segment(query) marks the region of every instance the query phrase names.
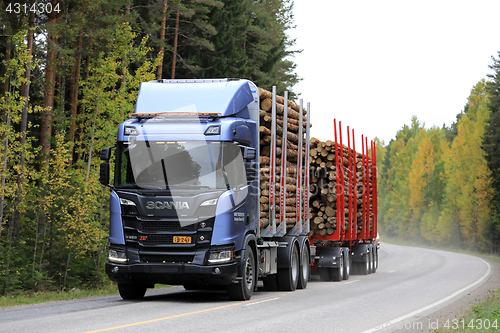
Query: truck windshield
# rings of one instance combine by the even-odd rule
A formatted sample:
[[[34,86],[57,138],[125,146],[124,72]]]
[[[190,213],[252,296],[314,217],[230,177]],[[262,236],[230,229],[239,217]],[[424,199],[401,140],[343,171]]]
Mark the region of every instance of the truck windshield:
[[[183,141],[136,141],[129,142],[120,142],[117,147],[115,177],[115,187],[123,189],[129,188],[156,189],[189,188],[208,189],[231,189],[246,184],[246,175],[241,150],[239,146],[229,142]]]

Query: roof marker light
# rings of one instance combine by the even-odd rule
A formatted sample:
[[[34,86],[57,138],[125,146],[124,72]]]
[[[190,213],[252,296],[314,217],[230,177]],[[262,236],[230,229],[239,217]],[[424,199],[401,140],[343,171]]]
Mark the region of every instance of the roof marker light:
[[[220,125],[215,125],[213,126],[209,126],[206,130],[204,134],[207,135],[220,135]]]

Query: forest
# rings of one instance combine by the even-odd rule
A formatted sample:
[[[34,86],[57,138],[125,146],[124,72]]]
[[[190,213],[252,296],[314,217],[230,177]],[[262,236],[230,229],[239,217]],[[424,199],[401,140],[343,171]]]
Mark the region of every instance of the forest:
[[[0,1],[0,179],[0,294],[7,294],[17,290],[65,290],[76,287],[98,287],[109,281],[103,272],[108,234],[108,203],[109,191],[98,182],[100,150],[114,144],[118,124],[125,120],[134,109],[140,82],[163,78],[247,78],[264,87],[277,86],[279,92],[290,90],[299,79],[289,56],[301,51],[294,49],[294,42],[285,32],[293,27],[293,0],[68,0]]]
[[[410,240],[436,245],[492,253],[500,253],[500,166],[500,60],[492,57],[492,66],[493,74],[488,74],[489,80],[484,79],[474,85],[464,109],[456,115],[456,121],[450,126],[425,128],[425,124],[421,123],[416,116],[412,117],[410,125],[404,125],[387,146],[377,140],[379,199],[379,230],[388,237]]]
[[[234,77],[251,79],[260,87],[269,88],[276,84],[278,94],[292,90],[299,80],[292,56],[299,52],[286,32],[293,28],[293,0],[44,0],[15,2],[0,0],[0,216],[0,295],[7,295],[20,290],[41,291],[99,287],[109,283],[103,269],[107,251],[109,190],[99,183],[99,151],[114,144],[117,126],[133,112],[140,82],[157,79]],[[450,127],[428,128],[415,117],[387,145],[377,140],[379,204],[379,228],[383,235],[496,253],[500,252],[500,157],[498,149],[500,133],[500,59],[491,58],[493,74],[473,87],[467,104]]]

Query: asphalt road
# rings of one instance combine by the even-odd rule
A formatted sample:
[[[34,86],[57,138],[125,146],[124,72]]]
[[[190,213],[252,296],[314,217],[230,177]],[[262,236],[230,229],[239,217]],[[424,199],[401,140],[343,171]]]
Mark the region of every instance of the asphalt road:
[[[54,302],[36,305],[0,309],[0,332],[140,332],[269,332],[384,332],[403,328],[432,329],[432,323],[424,320],[425,316],[459,299],[485,282],[492,273],[491,266],[481,259],[468,255],[382,243],[379,254],[380,260],[378,272],[365,276],[351,275],[350,279],[341,283],[320,281],[313,276],[306,289],[293,292],[268,292],[260,290],[255,292],[251,300],[246,302],[230,301],[225,292],[215,292],[185,291],[181,286],[148,291],[144,300],[138,302],[122,300],[119,296],[98,297],[81,300]]]

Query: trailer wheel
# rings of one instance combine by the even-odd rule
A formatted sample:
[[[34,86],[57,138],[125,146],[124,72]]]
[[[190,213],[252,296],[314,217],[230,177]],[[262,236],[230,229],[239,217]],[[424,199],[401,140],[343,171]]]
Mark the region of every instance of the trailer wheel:
[[[292,245],[291,254],[290,267],[284,268],[278,268],[278,282],[280,290],[287,291],[293,291],[297,288],[299,277],[299,255],[297,247],[298,246]]]
[[[343,278],[344,280],[348,280],[350,276],[350,270],[351,266],[350,259],[349,255],[348,255],[344,257],[344,271]]]
[[[339,262],[339,266],[340,267],[331,269],[332,275],[332,280],[338,282],[343,280],[344,276],[344,256],[345,255],[341,254]]]
[[[232,283],[228,285],[227,289],[230,300],[249,300],[251,297],[255,288],[256,280],[256,276],[255,257],[253,251],[247,243],[245,250],[244,265],[243,272],[242,281],[236,283]]]
[[[370,249],[369,256],[369,274],[374,273],[374,262],[375,258],[374,257],[373,246],[370,246],[369,249]]]
[[[368,253],[364,255],[365,261],[363,262],[358,263],[358,274],[363,275],[368,275],[370,271],[370,256]]]
[[[307,285],[308,281],[310,277],[311,267],[310,258],[310,254],[308,246],[304,245],[303,249],[301,252],[301,258],[299,270],[299,276],[297,288],[300,289],[305,289]]]
[[[126,300],[135,300],[142,299],[144,296],[147,289],[146,285],[141,284],[125,283],[118,283],[118,289],[121,297]]]

